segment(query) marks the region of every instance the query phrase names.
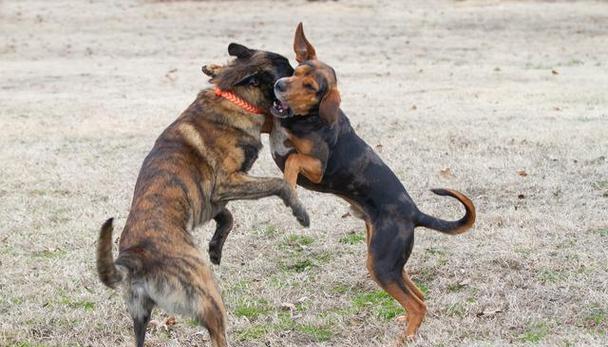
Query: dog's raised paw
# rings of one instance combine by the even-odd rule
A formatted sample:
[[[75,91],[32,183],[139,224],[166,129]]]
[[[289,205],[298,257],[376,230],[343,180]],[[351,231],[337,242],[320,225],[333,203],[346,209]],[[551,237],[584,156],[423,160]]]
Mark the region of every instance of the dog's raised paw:
[[[307,212],[303,207],[300,207],[293,210],[293,213],[296,218],[301,225],[305,227],[309,227],[310,225],[310,220],[309,216]]]
[[[209,254],[210,260],[213,264],[218,265],[220,265],[222,255],[221,250],[217,250],[217,245],[213,244],[210,241],[209,248]]]

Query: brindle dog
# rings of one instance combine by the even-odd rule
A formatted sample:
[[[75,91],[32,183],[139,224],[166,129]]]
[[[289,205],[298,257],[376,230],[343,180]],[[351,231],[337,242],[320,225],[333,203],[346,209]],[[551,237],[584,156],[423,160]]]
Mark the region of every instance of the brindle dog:
[[[279,78],[291,75],[293,70],[286,58],[274,53],[250,49],[239,44],[229,44],[228,53],[237,57],[210,81],[217,87],[201,91],[194,102],[160,136],[144,161],[136,184],[131,209],[120,239],[118,259],[114,260],[112,254],[112,219],[107,220],[101,229],[97,249],[97,268],[100,279],[109,288],[122,283],[127,308],[133,319],[137,347],[143,346],[146,328],[153,307],[157,305],[167,311],[192,316],[208,329],[214,346],[227,346],[225,308],[218,288],[191,235],[192,229],[215,218],[219,230],[229,230],[232,225],[232,216],[225,206],[230,200],[255,199],[276,195],[290,208],[301,224],[307,226],[309,219],[293,188],[282,179],[253,177],[247,175],[261,147],[260,133],[266,117],[255,110],[268,111],[274,99],[273,84]],[[225,97],[227,89],[232,98]]]
[[[299,64],[293,76],[279,79],[274,86],[278,101],[271,111],[276,116],[271,137],[271,148],[274,159],[284,172],[284,178],[295,187],[296,183],[312,190],[336,194],[351,203],[356,214],[366,222],[368,255],[367,267],[374,280],[406,309],[408,316],[400,319],[407,322],[406,337],[413,337],[424,318],[427,310],[423,295],[403,269],[414,246],[414,228],[422,226],[452,235],[462,233],[471,228],[475,221],[475,206],[466,196],[454,190],[442,189],[431,190],[437,195],[455,197],[464,207],[467,213],[458,221],[445,221],[426,214],[420,211],[399,180],[377,154],[355,133],[347,117],[339,108],[340,100],[335,71],[328,65],[318,60],[314,48],[305,37],[301,22],[296,31],[294,47]]]

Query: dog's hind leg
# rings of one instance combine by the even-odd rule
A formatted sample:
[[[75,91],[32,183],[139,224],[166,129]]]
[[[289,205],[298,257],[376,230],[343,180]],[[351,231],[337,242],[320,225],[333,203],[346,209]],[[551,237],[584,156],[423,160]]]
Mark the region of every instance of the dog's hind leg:
[[[399,228],[393,224],[388,225],[380,226],[379,230],[376,230],[377,226],[372,226],[370,233],[371,239],[369,243],[367,265],[367,267],[374,280],[407,311],[406,322],[407,320],[406,337],[412,338],[425,317],[427,309],[425,304],[415,291],[409,287],[404,276],[403,268],[408,259],[413,247],[413,227],[400,230],[396,236],[394,228]],[[408,276],[407,280],[411,282]],[[412,281],[411,285],[415,287]]]
[[[163,273],[155,278],[154,282],[148,282],[152,299],[165,311],[186,315],[196,320],[209,331],[214,346],[221,347],[227,346],[226,337],[226,313],[221,294],[208,265],[203,261],[202,256],[195,248],[183,248],[181,253],[165,260],[161,266],[157,269],[157,273]]]
[[[212,278],[209,270],[206,266],[203,270],[198,272],[199,276],[190,284],[193,288],[192,293],[194,296],[191,300],[194,311],[194,316],[208,331],[210,335],[213,347],[223,347],[228,346],[226,334],[226,322],[227,318],[224,304],[219,290]]]
[[[140,285],[134,285],[129,288],[126,299],[128,310],[133,320],[133,326],[137,347],[143,347],[146,333],[146,329],[151,317],[151,312],[154,306],[154,302],[149,298]]]
[[[403,277],[402,275],[405,284],[408,289],[409,290],[413,292],[419,299],[423,301],[425,300],[425,296],[423,292],[419,289],[411,279],[407,273],[404,268],[403,273]]]
[[[216,224],[216,229],[212,238],[209,243],[209,253],[210,259],[213,264],[219,265],[221,260],[223,246],[229,234],[233,227],[233,217],[231,213],[228,209],[224,208],[214,217]]]
[[[225,314],[218,305],[217,307],[214,302],[205,304],[197,315],[197,319],[202,325],[206,327],[210,335],[213,347],[223,347],[228,346],[226,334],[226,326],[225,322],[226,318]]]

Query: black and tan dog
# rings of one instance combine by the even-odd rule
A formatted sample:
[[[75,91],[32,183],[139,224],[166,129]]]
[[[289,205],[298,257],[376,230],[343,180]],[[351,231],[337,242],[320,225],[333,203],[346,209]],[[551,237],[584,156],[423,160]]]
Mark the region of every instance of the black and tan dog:
[[[336,194],[350,203],[359,216],[366,221],[368,254],[367,267],[374,280],[407,310],[407,317],[400,317],[407,322],[406,336],[413,338],[427,311],[422,293],[403,270],[414,246],[414,228],[421,226],[437,230],[450,235],[463,233],[475,223],[475,207],[467,197],[456,191],[444,189],[431,190],[437,195],[454,197],[464,205],[467,214],[458,221],[445,221],[426,214],[419,210],[401,183],[391,170],[372,149],[353,130],[348,119],[340,109],[340,99],[335,71],[331,67],[317,59],[315,50],[305,37],[300,23],[296,31],[294,48],[299,65],[292,76],[279,79],[275,85],[275,94],[279,100],[271,111],[276,116],[271,136],[271,150],[276,163],[284,172],[285,179],[295,187],[296,183],[312,190]]]
[[[191,233],[192,229],[212,219],[216,221],[218,230],[225,231],[232,227],[232,216],[225,206],[230,200],[255,199],[276,195],[289,207],[302,225],[309,225],[309,219],[293,188],[282,179],[253,177],[247,175],[261,147],[260,133],[266,117],[263,113],[271,107],[274,98],[273,85],[278,78],[291,75],[293,70],[286,58],[274,53],[249,49],[237,44],[230,44],[228,52],[237,58],[211,80],[215,87],[201,91],[194,102],[160,136],[144,161],[136,185],[130,212],[120,239],[120,253],[115,261],[112,256],[112,219],[107,220],[101,230],[97,251],[97,271],[102,282],[110,288],[122,283],[128,310],[133,319],[137,346],[143,346],[146,328],[153,307],[157,305],[167,311],[192,316],[208,329],[214,346],[226,346],[226,318],[224,304],[211,272],[194,242]]]

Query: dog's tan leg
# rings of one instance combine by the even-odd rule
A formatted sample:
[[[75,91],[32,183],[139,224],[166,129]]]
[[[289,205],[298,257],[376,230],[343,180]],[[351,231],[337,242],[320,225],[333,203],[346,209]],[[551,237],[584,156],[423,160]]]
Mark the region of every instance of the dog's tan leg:
[[[397,320],[407,322],[406,335],[407,338],[413,338],[424,318],[427,311],[426,305],[421,298],[423,294],[415,285],[404,271],[402,265],[396,264],[392,258],[388,256],[388,263],[386,256],[391,254],[385,252],[386,245],[379,243],[375,236],[376,231],[372,223],[366,223],[367,229],[368,249],[367,268],[375,282],[396,300],[397,300],[406,311],[407,315],[398,318]],[[405,239],[401,241],[408,242]]]
[[[424,294],[416,285],[411,279],[407,273],[404,268],[402,275],[403,273],[403,279],[405,284],[408,289],[409,290],[415,294],[419,299],[423,301],[425,300],[425,296]]]
[[[413,338],[415,335],[426,314],[427,310],[425,303],[398,280],[392,281],[383,281],[385,282],[378,281],[375,275],[373,275],[379,285],[389,294],[402,305],[403,308],[407,311],[407,315],[398,318],[399,321],[407,321],[406,334],[406,338]]]
[[[292,213],[303,226],[309,226],[309,217],[303,205],[299,200],[293,188],[284,180],[280,178],[254,177],[241,173],[236,173],[231,176],[220,185],[214,195],[213,199],[219,201],[226,202],[236,200],[258,199],[263,197],[276,196],[280,197],[285,204],[292,209]]]
[[[306,155],[298,153],[290,154],[285,163],[284,178],[293,188],[295,191],[297,182],[297,176],[301,173],[312,182],[317,184],[321,182],[323,175],[322,164],[319,159]]]

